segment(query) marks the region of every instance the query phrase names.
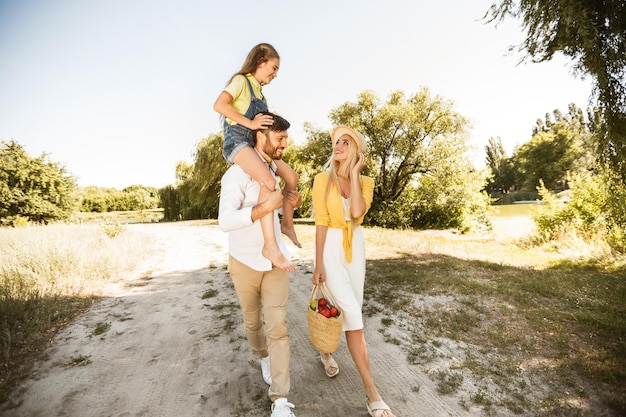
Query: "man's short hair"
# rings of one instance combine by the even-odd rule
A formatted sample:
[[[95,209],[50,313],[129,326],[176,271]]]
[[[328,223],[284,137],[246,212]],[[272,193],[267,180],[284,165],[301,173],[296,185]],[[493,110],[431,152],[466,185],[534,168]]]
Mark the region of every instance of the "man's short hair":
[[[272,117],[274,121],[272,125],[258,130],[265,133],[270,131],[279,132],[286,131],[290,128],[290,124],[287,120],[280,116],[276,114],[266,111],[260,113],[266,115],[268,115]]]

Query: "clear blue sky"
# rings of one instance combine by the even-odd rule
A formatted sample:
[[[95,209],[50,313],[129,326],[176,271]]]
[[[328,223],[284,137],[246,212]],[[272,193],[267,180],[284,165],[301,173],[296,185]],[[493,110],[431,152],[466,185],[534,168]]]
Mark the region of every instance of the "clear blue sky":
[[[52,160],[64,164],[80,185],[122,188],[135,184],[159,187],[173,183],[177,161],[190,161],[198,141],[221,128],[212,104],[230,76],[237,71],[250,48],[261,41],[273,44],[282,57],[278,78],[263,89],[271,108],[292,122],[291,136],[298,145],[304,142],[303,123],[307,121],[322,129],[330,129],[329,110],[347,101],[355,101],[359,92],[371,89],[383,100],[394,90],[402,90],[409,96],[424,87],[456,104],[454,109],[472,121],[471,142],[478,151],[471,157],[480,164],[484,159],[484,147],[489,137],[500,136],[510,154],[514,147],[529,140],[534,122],[556,108],[566,112],[569,102],[586,109],[592,82],[573,77],[568,61],[559,57],[551,63],[517,65],[522,55],[507,53],[509,46],[521,43],[523,36],[518,22],[509,21],[497,27],[481,20],[492,0],[441,0],[433,3],[410,0],[293,1],[119,0],[0,0],[0,140],[16,140],[33,157],[47,152]]]

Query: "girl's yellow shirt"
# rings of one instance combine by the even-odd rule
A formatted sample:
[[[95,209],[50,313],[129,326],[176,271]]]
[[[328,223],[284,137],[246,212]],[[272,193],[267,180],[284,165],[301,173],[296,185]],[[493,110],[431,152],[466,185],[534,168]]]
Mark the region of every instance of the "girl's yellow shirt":
[[[228,92],[233,98],[231,104],[236,111],[241,114],[245,114],[247,111],[252,99],[246,78],[248,79],[257,98],[263,98],[262,91],[262,87],[256,78],[251,74],[247,74],[246,76],[240,75],[236,75],[226,87],[224,91]],[[227,118],[227,122],[232,125],[236,123]]]

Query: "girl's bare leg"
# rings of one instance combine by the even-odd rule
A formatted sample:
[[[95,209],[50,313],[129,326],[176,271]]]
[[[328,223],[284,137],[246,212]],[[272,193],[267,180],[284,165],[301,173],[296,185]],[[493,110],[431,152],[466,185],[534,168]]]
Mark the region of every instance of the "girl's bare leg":
[[[261,226],[264,238],[264,245],[262,251],[263,256],[268,259],[277,267],[288,272],[292,272],[296,270],[295,266],[285,257],[278,246],[274,231],[274,220],[273,213],[269,213],[260,219]]]
[[[285,235],[292,241],[294,245],[300,248],[302,247],[296,235],[293,219],[294,209],[296,209],[286,197],[283,201],[283,218],[281,224],[281,232]],[[279,160],[280,161],[275,161],[277,166],[277,174],[282,178],[285,183],[284,191],[287,192],[292,191],[296,191],[297,189],[298,176],[296,172],[283,161]]]
[[[234,158],[234,162],[243,168],[245,172],[258,182],[262,188],[272,191],[276,189],[276,181],[270,172],[267,166],[263,163],[254,149],[250,147],[245,147],[238,152]],[[274,213],[269,213],[260,219],[264,243],[262,254],[277,267],[288,272],[292,272],[296,270],[295,266],[289,261],[281,251],[278,245],[274,231]]]
[[[298,240],[296,234],[293,220],[294,206],[285,198],[283,202],[283,216],[281,224],[281,232],[289,238],[293,243],[293,244],[299,248],[303,247]]]

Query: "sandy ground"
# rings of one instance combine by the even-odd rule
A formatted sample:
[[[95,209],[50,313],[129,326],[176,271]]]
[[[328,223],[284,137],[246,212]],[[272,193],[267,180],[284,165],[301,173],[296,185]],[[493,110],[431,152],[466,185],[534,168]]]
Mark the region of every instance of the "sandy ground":
[[[104,299],[60,332],[49,349],[46,360],[36,365],[32,378],[23,385],[22,402],[19,407],[1,412],[6,417],[66,416],[85,417],[105,417],[270,416],[269,401],[258,363],[249,351],[235,294],[225,269],[227,236],[214,225],[199,225],[192,223],[131,225],[130,230],[149,234],[158,246],[159,251],[123,280],[108,286]],[[344,337],[335,355],[341,370],[335,379],[327,379],[316,352],[309,342],[306,310],[310,295],[312,262],[311,247],[293,253],[299,270],[292,274],[290,285],[289,320],[291,352],[291,393],[288,399],[297,406],[293,411],[299,417],[330,416],[368,416],[361,381],[350,358]],[[478,410],[464,410],[458,403],[458,399],[437,394],[434,381],[416,366],[407,364],[406,355],[400,347],[385,342],[379,330],[381,317],[365,317],[366,337],[369,348],[372,372],[383,397],[398,417],[429,417],[481,415]],[[95,336],[94,329],[111,324],[104,333]]]

